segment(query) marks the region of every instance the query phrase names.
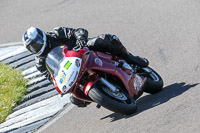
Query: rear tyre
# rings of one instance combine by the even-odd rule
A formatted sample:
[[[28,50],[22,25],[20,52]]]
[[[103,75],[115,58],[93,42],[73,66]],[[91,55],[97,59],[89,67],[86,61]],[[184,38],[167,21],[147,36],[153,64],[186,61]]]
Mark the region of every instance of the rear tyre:
[[[145,72],[147,76],[146,87],[145,92],[152,94],[158,93],[158,92],[162,90],[163,86],[163,81],[160,75],[155,71],[151,68],[147,67],[148,68],[142,68],[143,72]]]
[[[107,109],[120,114],[125,115],[129,115],[134,113],[135,111],[136,113],[137,108],[135,100],[126,93],[121,91],[119,93],[121,94],[117,94],[114,96],[110,96],[112,95],[111,92],[107,92],[110,90],[108,88],[104,86],[100,86],[99,84],[98,88],[96,85],[92,87],[89,92],[88,95],[91,99],[100,105],[106,108]],[[117,95],[118,97],[115,96]]]

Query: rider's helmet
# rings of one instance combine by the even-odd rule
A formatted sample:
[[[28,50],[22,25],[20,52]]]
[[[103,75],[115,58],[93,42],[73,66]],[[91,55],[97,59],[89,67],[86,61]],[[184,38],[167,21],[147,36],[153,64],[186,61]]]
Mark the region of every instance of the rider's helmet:
[[[38,28],[34,27],[30,27],[24,34],[22,38],[23,43],[26,48],[31,52],[34,54],[38,55],[38,56],[42,54],[45,49],[45,48],[47,44],[47,38],[45,32],[44,32]]]

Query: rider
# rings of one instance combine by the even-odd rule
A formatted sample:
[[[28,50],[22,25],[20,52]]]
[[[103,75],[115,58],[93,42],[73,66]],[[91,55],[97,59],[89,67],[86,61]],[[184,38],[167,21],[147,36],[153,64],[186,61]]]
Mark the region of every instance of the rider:
[[[48,53],[54,48],[58,46],[65,45],[67,45],[68,49],[71,50],[77,46],[81,45],[83,46],[87,44],[88,48],[91,50],[99,51],[104,52],[108,52],[115,55],[119,56],[126,60],[129,64],[135,64],[141,67],[147,67],[149,63],[147,59],[141,58],[138,56],[133,56],[131,53],[127,52],[126,48],[124,47],[117,36],[109,34],[103,34],[99,36],[92,38],[88,39],[88,32],[86,29],[80,28],[76,29],[63,27],[57,27],[53,29],[54,30],[46,33],[38,28],[34,27],[30,27],[24,34],[22,38],[24,46],[28,49],[31,53],[36,54],[35,59],[36,63],[36,67],[47,79],[51,81],[51,77],[45,65],[45,59]],[[71,102],[79,107],[84,107],[88,105],[90,103],[83,101],[82,101],[76,98],[72,95],[70,98]]]

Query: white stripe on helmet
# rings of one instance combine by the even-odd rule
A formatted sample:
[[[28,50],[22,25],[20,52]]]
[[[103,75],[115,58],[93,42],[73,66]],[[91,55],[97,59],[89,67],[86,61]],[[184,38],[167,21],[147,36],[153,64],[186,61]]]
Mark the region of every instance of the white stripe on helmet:
[[[46,45],[47,45],[47,41],[46,34],[43,32],[42,31],[43,35],[44,45],[43,46],[39,52],[36,54],[39,56],[42,54],[45,49]]]
[[[31,27],[27,30],[27,34],[28,38],[33,39],[31,40],[35,39],[38,33],[36,28],[35,27]]]

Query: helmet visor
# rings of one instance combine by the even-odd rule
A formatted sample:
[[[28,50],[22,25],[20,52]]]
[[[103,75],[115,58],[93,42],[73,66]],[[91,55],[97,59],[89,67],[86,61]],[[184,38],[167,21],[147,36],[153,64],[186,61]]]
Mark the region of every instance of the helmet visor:
[[[37,54],[42,48],[46,42],[44,42],[43,38],[41,36],[37,36],[36,39],[32,40],[31,41],[29,45],[27,45],[27,49],[31,51],[33,54]]]

